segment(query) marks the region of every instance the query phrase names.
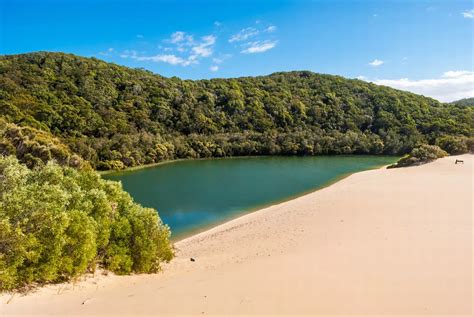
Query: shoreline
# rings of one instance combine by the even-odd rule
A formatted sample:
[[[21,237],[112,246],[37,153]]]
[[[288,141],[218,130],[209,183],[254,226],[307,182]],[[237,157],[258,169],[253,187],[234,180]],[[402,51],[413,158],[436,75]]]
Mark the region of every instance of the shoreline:
[[[315,157],[340,156],[344,157],[359,156],[372,156],[376,157],[378,156],[395,157],[400,158],[401,156],[396,155],[392,155],[362,154],[328,154],[326,155],[263,155],[234,156],[217,157],[199,158],[181,158],[169,160],[153,163],[130,167],[120,170],[106,170],[102,171],[96,170],[101,176],[112,174],[118,174],[123,173],[132,172],[144,169],[152,168],[163,165],[180,162],[187,161],[213,160],[226,159],[242,159],[249,158],[272,157],[302,157],[306,156]]]
[[[264,204],[262,204],[246,210],[238,212],[234,215],[216,222],[193,229],[188,232],[183,233],[179,234],[175,237],[171,236],[171,242],[176,243],[199,234],[204,233],[213,229],[220,226],[237,219],[270,207],[279,205],[286,202],[305,196],[324,189],[337,183],[355,174],[379,169],[386,169],[389,165],[376,165],[370,168],[363,171],[348,173],[343,174],[330,181],[327,182],[316,188],[312,189],[293,195],[280,199]]]
[[[454,165],[455,155],[420,166],[395,169],[373,169],[352,174],[313,192],[248,213],[176,242],[176,258],[164,266],[161,274],[121,276],[99,274],[79,282],[47,286],[25,296],[0,295],[0,313],[36,315],[67,314],[94,315],[110,314],[127,315],[153,314],[168,315],[236,314],[245,315],[279,314],[358,315],[450,315],[469,316],[472,308],[472,189],[473,155],[461,155],[466,164]]]

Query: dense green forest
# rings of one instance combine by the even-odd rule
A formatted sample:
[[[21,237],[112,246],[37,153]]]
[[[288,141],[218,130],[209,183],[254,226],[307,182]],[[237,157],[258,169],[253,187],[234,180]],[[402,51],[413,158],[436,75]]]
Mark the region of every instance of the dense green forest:
[[[361,81],[303,71],[271,74],[267,76],[192,81],[163,77],[141,69],[132,69],[104,62],[94,58],[83,58],[68,54],[41,52],[0,57],[0,154],[13,155],[31,167],[54,159],[64,165],[77,166],[87,164],[96,169],[117,169],[177,158],[215,157],[244,155],[405,154],[419,144],[439,144],[447,138],[464,144],[473,134],[474,109],[453,104],[444,104],[432,99]]]
[[[455,101],[450,104],[452,104],[460,106],[474,106],[474,97],[470,98],[466,98]]]

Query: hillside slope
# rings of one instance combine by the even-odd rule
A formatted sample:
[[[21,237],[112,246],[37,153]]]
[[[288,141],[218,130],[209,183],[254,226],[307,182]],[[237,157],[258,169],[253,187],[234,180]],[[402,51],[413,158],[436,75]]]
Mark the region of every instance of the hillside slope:
[[[466,98],[458,100],[451,102],[451,104],[454,104],[460,106],[474,106],[474,97],[470,97],[472,98]]]
[[[444,135],[472,137],[474,109],[441,103],[432,99],[361,81],[303,71],[273,74],[266,76],[191,81],[163,77],[141,69],[132,69],[104,62],[94,58],[84,58],[68,54],[39,52],[19,55],[0,56],[0,117],[7,122],[48,132],[65,144],[68,149],[98,169],[120,168],[156,162],[167,159],[193,157],[215,157],[239,155],[297,154],[304,155],[331,154],[404,154],[418,143],[436,143]],[[12,148],[1,145],[12,142],[5,133],[0,137],[0,148],[4,154],[15,154]]]

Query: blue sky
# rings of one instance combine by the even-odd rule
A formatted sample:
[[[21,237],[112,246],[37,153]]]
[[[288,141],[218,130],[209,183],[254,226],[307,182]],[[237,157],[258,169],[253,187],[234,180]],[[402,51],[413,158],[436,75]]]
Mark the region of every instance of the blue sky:
[[[72,1],[46,0],[42,1],[0,0],[0,54],[12,54],[36,51],[61,51],[86,56],[92,56],[122,65],[145,68],[165,76],[175,76],[192,79],[262,75],[277,71],[304,70],[334,74],[371,81],[413,91],[445,100],[474,96],[473,51],[474,14],[472,1],[451,0],[441,1],[392,0],[388,1],[339,0],[315,1],[281,1],[277,0],[231,1],[182,0],[178,1]]]

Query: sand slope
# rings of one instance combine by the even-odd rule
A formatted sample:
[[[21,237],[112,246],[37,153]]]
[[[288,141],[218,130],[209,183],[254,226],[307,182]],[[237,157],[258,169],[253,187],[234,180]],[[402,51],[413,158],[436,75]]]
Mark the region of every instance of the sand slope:
[[[26,296],[3,295],[0,299],[2,313],[7,316],[15,314],[38,315],[60,314],[111,315],[123,314],[178,315],[229,314],[252,315],[260,314],[357,315],[462,315],[471,316],[473,299],[472,239],[473,155],[464,155],[460,157],[448,157],[423,166],[389,170],[385,169],[357,173],[331,186],[299,198],[252,213],[177,243],[177,258],[164,268],[163,274],[122,277],[112,276],[98,276],[76,284],[50,286]],[[455,158],[464,159],[465,165],[454,165]]]

